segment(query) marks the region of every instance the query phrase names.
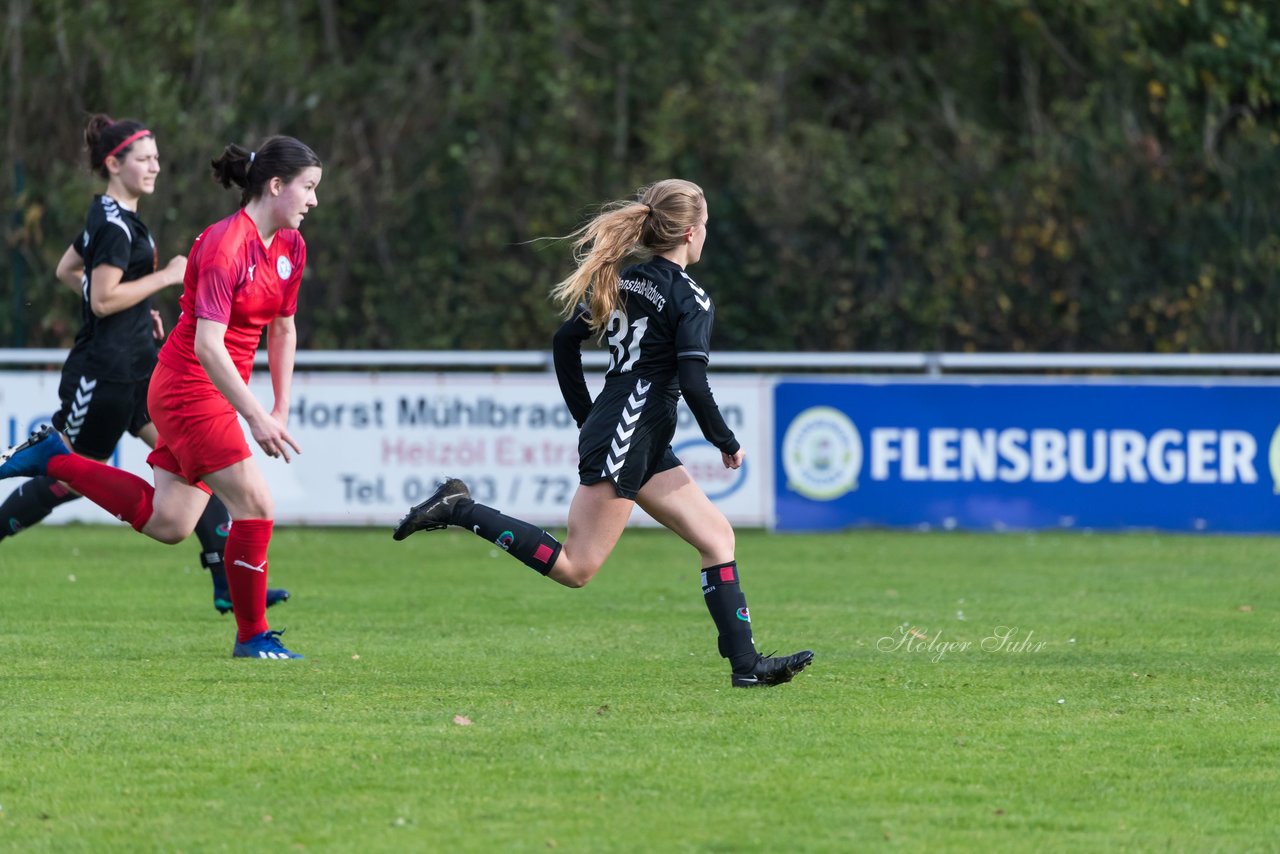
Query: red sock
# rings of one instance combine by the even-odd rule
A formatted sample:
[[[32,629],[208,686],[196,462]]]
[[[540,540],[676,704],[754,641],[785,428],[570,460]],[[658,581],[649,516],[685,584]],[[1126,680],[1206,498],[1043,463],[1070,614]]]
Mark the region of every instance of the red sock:
[[[152,516],[154,487],[131,473],[72,454],[66,454],[50,458],[47,468],[48,475],[66,483],[83,496],[140,531]]]
[[[237,519],[232,522],[225,546],[224,565],[237,626],[237,640],[242,642],[269,629],[265,616],[267,583],[267,554],[273,528],[273,520],[249,519]]]

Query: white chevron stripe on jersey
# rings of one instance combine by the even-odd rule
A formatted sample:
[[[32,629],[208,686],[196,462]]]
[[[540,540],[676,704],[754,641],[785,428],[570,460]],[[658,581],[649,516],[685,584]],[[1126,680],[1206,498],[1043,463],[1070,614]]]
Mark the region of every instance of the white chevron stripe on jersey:
[[[114,224],[123,230],[128,240],[132,242],[132,234],[128,226],[122,219],[118,205],[113,199],[103,196],[102,200],[106,221]]]
[[[616,437],[611,443],[610,452],[602,472],[603,477],[614,477],[621,471],[630,448],[630,442],[647,399],[647,393],[651,387],[651,383],[638,378],[634,391],[628,398],[615,429]]]
[[[73,439],[77,438],[89,411],[90,404],[93,397],[93,392],[99,382],[82,376],[79,382],[65,427],[65,431],[69,438]]]
[[[686,280],[695,293],[695,300],[704,311],[710,311],[712,302],[706,291],[699,286],[686,272],[680,270],[680,275]]]

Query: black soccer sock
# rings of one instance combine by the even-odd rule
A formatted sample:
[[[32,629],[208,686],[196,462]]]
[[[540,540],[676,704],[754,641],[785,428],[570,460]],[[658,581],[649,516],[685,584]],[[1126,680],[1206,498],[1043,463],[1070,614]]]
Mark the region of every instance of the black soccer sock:
[[[216,551],[209,553],[201,553],[200,558],[201,565],[210,572],[215,599],[230,602],[230,595],[222,555]]]
[[[705,603],[719,632],[718,646],[721,656],[729,660],[734,671],[746,671],[755,664],[757,656],[752,635],[749,611],[745,596],[741,590],[736,561],[702,569],[701,577]]]
[[[201,548],[200,561],[202,566],[210,571],[215,597],[230,601],[223,561],[223,554],[229,529],[230,517],[225,505],[215,496],[211,496],[207,505],[196,525],[195,532],[199,540]]]
[[[505,515],[490,507],[469,501],[460,503],[453,511],[451,524],[468,528],[482,538],[501,547],[527,566],[545,576],[549,573],[560,553],[562,546],[555,538],[539,527]]]
[[[0,507],[0,540],[37,524],[51,513],[55,507],[81,497],[56,479],[46,476],[31,478],[10,494]]]

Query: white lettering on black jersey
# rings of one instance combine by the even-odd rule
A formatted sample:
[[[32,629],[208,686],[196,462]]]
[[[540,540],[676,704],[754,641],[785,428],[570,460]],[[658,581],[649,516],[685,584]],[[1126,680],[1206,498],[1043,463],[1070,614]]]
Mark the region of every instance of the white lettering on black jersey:
[[[627,268],[620,277],[620,302],[606,328],[611,357],[607,378],[629,375],[643,378],[673,391],[677,389],[677,367],[679,359],[690,358],[708,360],[714,309],[711,297],[678,265],[659,256],[647,262]]]

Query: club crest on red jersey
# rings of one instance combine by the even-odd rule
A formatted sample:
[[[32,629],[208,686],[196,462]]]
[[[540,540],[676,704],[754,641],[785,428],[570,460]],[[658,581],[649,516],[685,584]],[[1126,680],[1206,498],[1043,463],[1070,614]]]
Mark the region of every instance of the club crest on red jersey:
[[[277,260],[276,264],[278,277],[282,280],[289,278],[292,272],[292,265],[290,259],[284,256],[280,256]]]

